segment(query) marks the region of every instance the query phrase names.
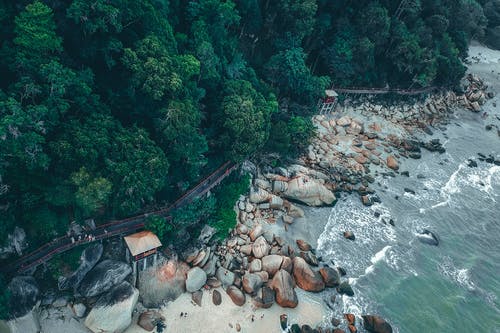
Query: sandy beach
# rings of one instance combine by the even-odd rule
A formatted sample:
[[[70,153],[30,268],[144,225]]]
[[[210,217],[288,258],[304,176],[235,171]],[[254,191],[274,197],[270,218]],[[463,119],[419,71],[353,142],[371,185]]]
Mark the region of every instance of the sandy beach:
[[[217,306],[212,303],[212,291],[204,290],[201,308],[192,302],[190,294],[184,293],[179,298],[159,310],[166,319],[166,331],[182,333],[195,332],[236,332],[237,323],[241,328],[241,332],[259,332],[278,333],[282,332],[279,321],[279,316],[284,313],[288,315],[289,323],[295,323],[308,324],[314,327],[324,319],[325,312],[316,295],[297,289],[299,304],[295,309],[285,309],[276,304],[268,309],[256,309],[252,304],[251,299],[247,297],[246,305],[240,307],[233,304],[230,298],[222,288],[217,288],[222,296],[222,304]],[[136,324],[138,313],[133,317],[133,323],[124,333],[142,333],[147,332]],[[180,317],[181,312],[187,313],[187,317]]]

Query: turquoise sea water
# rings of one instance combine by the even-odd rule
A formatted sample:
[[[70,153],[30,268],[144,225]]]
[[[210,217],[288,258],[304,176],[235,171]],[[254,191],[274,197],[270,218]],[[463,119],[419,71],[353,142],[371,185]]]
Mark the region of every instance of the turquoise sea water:
[[[399,170],[409,170],[410,177],[377,178],[375,187],[383,203],[367,208],[362,206],[357,195],[346,196],[323,218],[328,218],[328,222],[318,241],[318,251],[325,261],[332,260],[337,264],[346,268],[355,293],[355,297],[341,297],[333,314],[339,317],[344,313],[367,314],[379,314],[390,322],[397,332],[473,332],[500,333],[500,166],[479,161],[477,153],[490,154],[500,161],[500,139],[495,128],[485,131],[485,124],[500,124],[500,110],[488,102],[488,118],[465,111],[458,112],[445,131],[436,131],[432,138],[440,138],[447,151],[443,154],[424,152],[421,160],[404,160]],[[425,228],[437,233],[441,241],[438,247],[422,244],[415,235]],[[342,232],[346,230],[354,231],[356,238],[354,242],[343,239]],[[469,158],[477,161],[479,167],[473,168],[467,166]],[[405,193],[404,188],[412,188],[416,195]],[[394,219],[395,227],[386,222]]]

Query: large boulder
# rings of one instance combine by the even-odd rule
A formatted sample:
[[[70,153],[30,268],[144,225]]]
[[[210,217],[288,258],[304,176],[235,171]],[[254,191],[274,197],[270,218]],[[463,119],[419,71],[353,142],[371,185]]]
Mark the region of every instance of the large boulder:
[[[271,307],[274,303],[275,299],[275,292],[270,288],[266,286],[263,286],[258,292],[256,296],[253,300],[253,303],[256,307],[261,308],[267,308]]]
[[[293,260],[293,275],[295,279],[297,286],[304,290],[308,291],[317,292],[321,291],[325,288],[325,284],[321,276],[318,272],[312,270],[303,258],[299,257],[295,257]]]
[[[123,262],[112,260],[104,260],[91,269],[81,282],[79,290],[82,295],[86,297],[92,297],[103,293],[107,291],[124,280],[132,271],[131,267],[127,264]]]
[[[263,281],[260,275],[251,273],[243,275],[243,288],[248,294],[252,295],[256,293],[262,286],[263,285]]]
[[[139,291],[127,282],[123,280],[121,283],[116,285],[110,290],[99,298],[85,320],[85,326],[95,333],[118,333],[122,332],[129,327],[132,321],[132,312],[134,309],[139,296]]]
[[[226,292],[231,299],[235,305],[240,306],[244,305],[246,298],[244,293],[239,289],[235,286],[229,286],[226,291]]]
[[[297,295],[294,289],[294,282],[291,276],[287,271],[283,270],[279,270],[274,276],[271,282],[270,286],[276,293],[276,301],[280,306],[285,307],[294,308],[298,305],[298,300]]]
[[[189,292],[194,292],[198,290],[203,287],[207,280],[207,276],[205,272],[201,268],[197,267],[194,267],[189,270],[187,274],[186,285],[186,290]]]
[[[262,260],[262,270],[266,271],[271,277],[280,269],[283,261],[283,257],[279,255],[271,254],[273,255],[268,255],[263,257]]]
[[[79,285],[85,276],[96,264],[100,259],[102,255],[103,251],[103,245],[100,243],[94,243],[85,248],[80,257],[80,265],[70,276],[66,277],[60,277],[58,281],[58,286],[59,290],[77,289]]]
[[[252,203],[257,204],[265,202],[268,202],[271,196],[271,194],[265,190],[261,188],[257,187],[252,187],[250,191],[249,200]]]
[[[255,258],[261,258],[268,254],[270,250],[270,246],[267,242],[265,238],[261,236],[256,239],[252,246],[252,251]]]
[[[347,281],[343,281],[337,288],[337,292],[341,294],[344,294],[348,296],[354,296],[354,292],[352,288],[348,282]]]
[[[38,315],[35,311],[30,311],[22,316],[5,322],[5,326],[3,322],[4,321],[0,321],[0,332],[19,333],[36,332],[40,332],[41,328],[39,320]]]
[[[365,329],[372,333],[392,333],[393,331],[391,325],[388,323],[382,318],[378,316],[368,315],[364,315],[363,317],[362,315],[363,321],[363,325]]]
[[[142,313],[139,317],[138,321],[138,325],[147,331],[153,331],[156,327],[157,323],[165,321],[165,317],[162,316],[159,312],[149,310],[151,311],[146,311]]]
[[[340,283],[340,275],[337,270],[329,267],[322,267],[319,271],[319,272],[322,277],[326,287],[335,287],[339,285]]]
[[[217,279],[221,282],[224,287],[227,287],[233,284],[235,280],[235,274],[232,272],[223,267],[219,267],[217,270],[216,275]]]
[[[287,191],[283,192],[283,196],[289,199],[294,200],[301,202],[310,206],[314,206],[331,205],[335,201],[335,197],[333,193],[329,190],[322,184],[310,177],[301,175],[301,176],[294,178],[288,182],[288,186]]]
[[[389,167],[389,168],[397,171],[399,169],[399,165],[398,162],[395,157],[391,156],[388,156],[386,160],[387,167]]]
[[[7,288],[10,293],[9,304],[10,315],[16,318],[25,316],[27,314],[33,309],[40,297],[40,293],[37,282],[33,277],[29,276],[17,276],[12,279]]]

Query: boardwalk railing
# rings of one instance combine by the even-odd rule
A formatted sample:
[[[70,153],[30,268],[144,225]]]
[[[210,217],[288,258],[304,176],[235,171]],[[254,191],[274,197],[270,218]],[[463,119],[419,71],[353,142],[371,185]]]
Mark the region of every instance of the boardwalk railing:
[[[333,87],[332,89],[339,93],[365,94],[385,94],[392,93],[404,95],[416,95],[426,93],[428,93],[433,91],[438,88],[433,86],[431,87],[422,88],[416,89],[405,89],[383,88],[364,88],[358,87],[354,88],[337,88]]]
[[[149,216],[155,215],[165,217],[167,223],[171,223],[171,218],[170,214],[173,210],[191,202],[196,198],[205,194],[218,184],[233,171],[236,169],[237,165],[230,162],[226,162],[220,167],[183,195],[168,207],[158,210],[120,220],[115,220],[99,226],[92,232],[92,238],[77,239],[69,236],[62,236],[47,243],[30,253],[20,258],[11,264],[2,268],[3,271],[9,273],[13,272],[22,273],[49,260],[55,255],[66,251],[79,245],[91,243],[95,241],[104,239],[144,228],[146,219]]]

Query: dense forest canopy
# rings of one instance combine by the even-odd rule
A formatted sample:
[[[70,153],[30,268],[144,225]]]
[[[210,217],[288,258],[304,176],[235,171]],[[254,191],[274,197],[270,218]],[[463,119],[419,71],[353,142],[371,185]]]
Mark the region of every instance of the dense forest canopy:
[[[306,145],[312,129],[309,118],[325,89],[331,86],[422,87],[433,85],[455,87],[466,70],[462,63],[471,38],[482,38],[488,22],[499,26],[500,1],[450,0],[196,0],[52,0],[18,1],[2,0],[0,6],[0,231],[2,242],[15,225],[24,227],[32,240],[44,241],[64,232],[70,221],[97,218],[121,217],[136,213],[148,206],[168,201],[191,186],[208,169],[225,160],[241,161],[258,151],[271,151],[292,155]]]

